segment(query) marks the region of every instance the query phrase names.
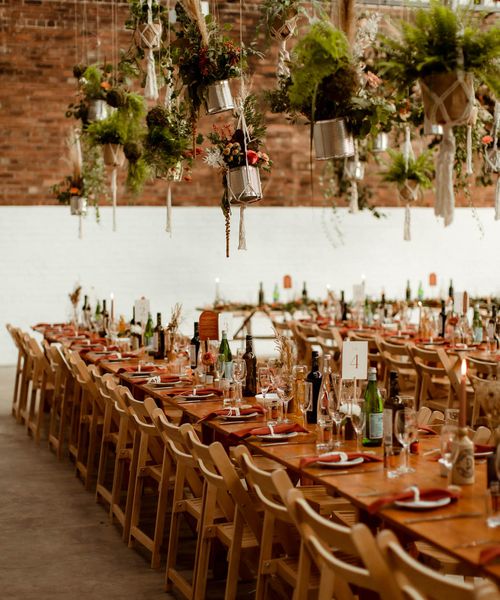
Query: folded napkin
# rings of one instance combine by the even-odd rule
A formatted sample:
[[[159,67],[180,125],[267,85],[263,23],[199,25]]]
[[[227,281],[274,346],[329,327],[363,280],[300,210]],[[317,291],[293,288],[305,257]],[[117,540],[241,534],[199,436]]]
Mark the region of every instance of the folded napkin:
[[[264,414],[264,409],[259,405],[254,405],[250,407],[240,408],[226,408],[213,411],[198,421],[200,422],[204,421],[209,420],[218,416],[243,416],[256,413]]]
[[[79,351],[80,355],[82,355],[86,354],[90,352],[95,352],[102,351],[106,350],[105,346],[96,344],[91,344],[81,348]],[[73,346],[72,347],[78,344],[76,343],[71,345]]]
[[[255,428],[247,428],[231,433],[238,438],[242,438],[250,436],[256,436],[269,435],[272,433],[268,425],[263,427]],[[284,424],[279,424],[273,427],[274,434],[279,434],[295,432],[301,432],[308,433],[308,430],[296,423],[282,423]]]
[[[413,500],[415,496],[414,492],[411,490],[405,490],[407,491],[386,496],[378,499],[368,506],[368,512],[375,513],[381,508],[397,501]],[[453,500],[457,500],[461,493],[453,492],[447,489],[437,488],[425,488],[420,490],[420,500],[431,501],[436,501],[445,498],[450,498]]]
[[[340,462],[341,458],[339,454],[327,454],[322,456],[320,455],[314,457],[306,458],[302,459],[300,463],[300,467],[304,468],[313,464],[319,461],[324,462],[333,462],[331,463]],[[383,459],[375,455],[361,452],[353,452],[351,453],[347,453],[347,460],[352,460],[360,457],[363,458],[364,462],[383,462]]]
[[[138,367],[137,365],[135,366],[124,366],[119,368],[117,372],[118,373],[136,372],[138,371]],[[152,372],[156,372],[157,370],[161,370],[163,369],[159,369],[155,366],[142,366],[141,368],[141,372],[148,373]]]
[[[94,362],[96,363],[94,364],[98,364],[105,361],[113,360],[121,358],[121,355],[118,353],[111,353],[113,354],[108,354],[101,356],[97,357]]]
[[[134,383],[143,383],[148,382],[151,377],[154,377],[158,379],[157,383],[176,383],[180,381],[179,376],[176,376],[160,374],[150,373],[152,374],[146,374],[144,378],[140,377],[134,377]]]
[[[479,564],[485,565],[491,562],[500,557],[500,544],[496,544],[482,550],[481,550],[479,558]]]
[[[437,432],[431,427],[423,425],[419,425],[418,428],[418,432],[424,433],[430,435],[437,435]]]

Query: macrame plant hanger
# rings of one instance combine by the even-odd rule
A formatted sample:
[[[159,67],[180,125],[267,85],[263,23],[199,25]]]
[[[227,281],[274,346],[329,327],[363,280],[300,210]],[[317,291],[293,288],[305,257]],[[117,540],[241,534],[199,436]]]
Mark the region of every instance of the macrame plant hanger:
[[[456,142],[453,127],[457,125],[467,124],[467,153],[466,170],[467,174],[472,174],[472,127],[470,123],[473,113],[475,99],[473,86],[470,81],[470,74],[467,78],[463,70],[463,53],[460,48],[457,60],[457,78],[442,94],[438,95],[431,90],[421,78],[420,83],[422,92],[432,99],[433,104],[429,118],[431,123],[436,123],[438,113],[443,121],[443,134],[436,163],[436,170],[435,215],[444,219],[444,225],[448,227],[453,221],[455,204],[454,183],[453,179]],[[456,118],[450,117],[444,101],[458,88],[462,90],[467,101],[464,106],[463,113]]]
[[[495,103],[493,127],[492,131],[493,145],[491,149],[485,151],[485,159],[493,174],[497,176],[495,191],[495,220],[500,220],[500,151],[498,147],[500,128],[500,101]]]
[[[144,49],[147,63],[144,95],[146,99],[157,100],[159,96],[154,51],[159,48],[161,41],[161,23],[153,23],[152,0],[142,0],[142,5],[147,4],[147,23],[139,27],[138,32],[140,44]]]
[[[117,169],[123,162],[121,145],[108,144],[110,159],[110,166],[112,166],[111,181],[112,205],[112,228],[113,232],[117,232],[117,220],[116,216],[117,208]],[[117,76],[118,50],[118,38],[117,29],[118,25],[116,0],[112,0],[111,9],[112,13],[111,17],[112,27],[112,60],[115,82],[118,78]]]
[[[414,202],[417,198],[419,193],[419,185],[411,185],[407,178],[404,183],[398,187],[399,199],[405,203],[404,226],[404,241],[411,241],[411,218],[410,203]],[[403,156],[405,163],[405,171],[408,172],[409,161],[414,159],[414,155],[411,140],[411,135],[410,128],[407,124],[404,131],[405,135],[403,146]]]
[[[172,73],[172,63],[170,53],[171,34],[170,21],[170,0],[167,0],[167,13],[169,16],[167,33],[168,55],[166,62],[167,78],[165,88],[165,95],[164,104],[166,109],[171,111],[174,100],[174,91]],[[172,238],[172,184],[174,180],[179,179],[182,175],[182,164],[180,164],[180,174],[179,172],[179,168],[173,167],[167,175],[166,213],[166,219],[165,230]]]

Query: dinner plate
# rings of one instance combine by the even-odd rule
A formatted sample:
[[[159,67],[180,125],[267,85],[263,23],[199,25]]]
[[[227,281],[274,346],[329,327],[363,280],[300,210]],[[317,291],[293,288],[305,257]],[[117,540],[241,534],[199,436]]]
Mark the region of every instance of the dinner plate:
[[[363,457],[358,457],[350,460],[333,462],[329,461],[321,461],[319,460],[314,463],[315,465],[319,465],[323,467],[332,468],[339,468],[350,467],[358,465],[364,462]]]
[[[477,458],[481,458],[490,456],[494,454],[494,452],[492,449],[491,451],[483,452],[474,452],[474,457]]]
[[[266,401],[274,401],[279,399],[278,394],[273,392],[268,392],[265,397]],[[264,399],[264,395],[262,394],[256,394],[255,397],[258,402],[262,402]]]
[[[421,500],[416,501],[416,500],[397,501],[393,503],[396,507],[411,510],[430,510],[448,505],[451,501],[451,497],[446,497],[438,500],[431,501]]]
[[[242,420],[251,419],[261,414],[257,412],[253,412],[245,415],[237,415],[233,414],[229,415],[221,415],[221,418],[228,421],[234,420],[238,420],[238,421]]]
[[[149,386],[155,388],[162,389],[174,388],[177,384],[177,382],[172,382],[164,383],[166,382],[162,382],[158,383],[154,383],[148,384]]]
[[[215,394],[213,393],[209,393],[205,394],[186,394],[188,395],[181,394],[177,397],[192,401],[195,400],[200,400],[208,398],[215,396]]]
[[[138,371],[134,372],[126,372],[125,374],[132,377],[141,377],[145,378],[152,377],[157,375],[157,373],[153,371]]]
[[[260,435],[255,436],[260,440],[268,442],[275,442],[284,441],[297,435],[298,435],[298,432],[291,432],[287,433],[279,433],[272,435],[270,434]]]

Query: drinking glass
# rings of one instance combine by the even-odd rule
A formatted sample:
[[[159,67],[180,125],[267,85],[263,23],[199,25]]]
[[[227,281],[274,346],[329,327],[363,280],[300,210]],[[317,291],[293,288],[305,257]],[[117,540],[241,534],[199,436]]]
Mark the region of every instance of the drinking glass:
[[[364,405],[364,401],[360,402],[351,405],[351,411],[349,415],[354,430],[356,435],[356,451],[359,452],[361,451],[360,437],[362,434],[365,426],[366,416]]]
[[[303,422],[303,426],[306,427],[307,425],[307,412],[312,409],[312,382],[302,381],[297,382],[296,393],[296,401],[299,409],[302,414]]]
[[[237,358],[233,360],[233,366],[232,375],[233,379],[237,385],[237,392],[236,403],[242,403],[242,384],[245,379],[246,375],[246,362],[241,358]]]
[[[293,398],[293,377],[289,372],[282,371],[276,378],[276,390],[280,401],[282,417],[280,422],[287,423],[292,422],[287,417],[289,401]]]
[[[412,442],[415,441],[417,434],[417,421],[416,412],[410,408],[405,408],[397,411],[394,424],[396,437],[403,447],[403,463],[399,470],[400,474],[406,474],[415,472],[415,470],[408,466],[408,460],[409,448]]]
[[[221,353],[220,352],[217,356],[216,363],[215,361],[214,367],[215,375],[218,380],[221,381],[225,372],[225,355]]]
[[[340,380],[339,375],[332,375],[332,389],[329,394],[328,401],[328,408],[331,419],[335,423],[336,431],[335,441],[332,440],[332,447],[341,447],[340,432],[341,425],[347,411],[349,404],[347,400],[347,394],[346,389],[352,389],[348,386],[341,385],[348,380]]]
[[[447,423],[441,428],[440,439],[441,458],[440,462],[445,468],[449,485],[451,482],[451,474],[454,461],[456,457],[453,452],[453,448],[457,433],[457,426],[452,423]]]

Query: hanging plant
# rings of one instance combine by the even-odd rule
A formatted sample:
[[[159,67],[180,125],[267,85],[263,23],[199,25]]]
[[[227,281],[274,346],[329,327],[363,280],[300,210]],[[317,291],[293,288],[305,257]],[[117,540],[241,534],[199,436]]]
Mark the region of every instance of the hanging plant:
[[[263,116],[257,105],[257,98],[253,95],[247,95],[236,117],[238,119],[236,127],[227,124],[222,126],[213,125],[212,131],[206,136],[213,146],[206,149],[204,160],[208,165],[219,170],[223,176],[224,193],[222,197],[221,206],[225,220],[226,232],[226,256],[229,256],[229,242],[231,205],[240,205],[240,238],[239,249],[246,249],[243,216],[243,212],[246,205],[259,201],[262,197],[262,188],[260,178],[259,169],[270,172],[272,165],[268,155],[262,150],[266,129]]]
[[[84,128],[91,122],[107,119],[111,112],[107,100],[107,96],[114,84],[112,75],[113,67],[109,64],[95,64],[89,66],[79,65],[73,66],[73,73],[78,82],[77,101],[69,104],[66,114],[67,117],[74,118],[81,121]]]

